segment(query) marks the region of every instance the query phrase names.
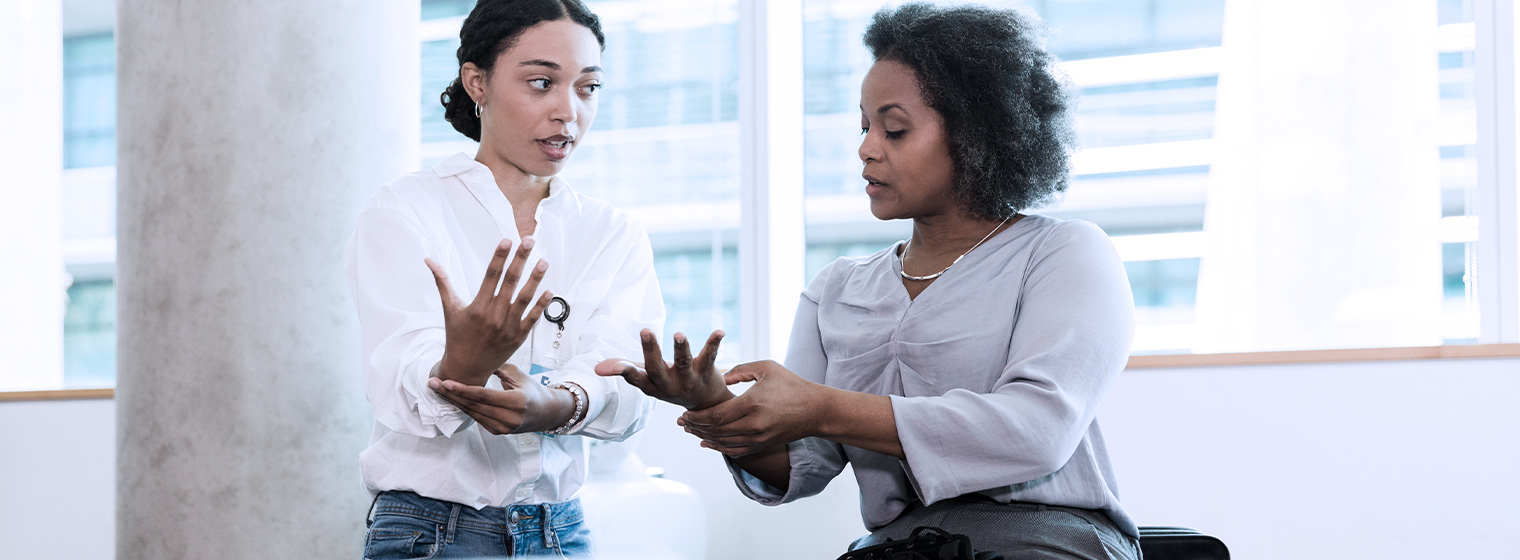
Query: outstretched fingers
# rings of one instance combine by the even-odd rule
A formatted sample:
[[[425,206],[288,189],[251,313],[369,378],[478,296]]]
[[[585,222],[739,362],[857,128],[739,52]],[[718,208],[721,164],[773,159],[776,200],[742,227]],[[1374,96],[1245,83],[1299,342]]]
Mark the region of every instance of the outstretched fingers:
[[[702,371],[707,371],[714,368],[720,344],[726,333],[721,330],[717,330],[712,333],[701,351],[696,358],[696,367]]]
[[[511,254],[512,242],[508,239],[503,239],[498,245],[486,269],[480,288],[476,297],[476,301],[490,301],[495,294],[507,257]]]
[[[682,372],[688,371],[691,366],[692,361],[689,341],[684,333],[678,332],[673,337],[674,342],[673,359],[672,367],[675,371]]]
[[[535,266],[527,282],[519,292],[516,300],[509,310],[509,317],[521,321],[520,328],[525,331],[533,326],[536,322],[540,318],[554,296],[547,290],[540,295],[534,304],[533,296],[545,274],[548,264],[541,259]],[[533,303],[533,307],[529,309],[529,303]],[[527,315],[523,314],[526,309]]]
[[[524,237],[513,257],[506,267],[500,291],[496,295],[499,308],[510,308],[514,302],[514,297],[518,292],[517,288],[530,253],[535,244],[533,237]]]
[[[644,372],[651,386],[659,387],[662,383],[666,364],[663,359],[657,338],[651,330],[646,328],[641,331],[640,335],[645,367]]]

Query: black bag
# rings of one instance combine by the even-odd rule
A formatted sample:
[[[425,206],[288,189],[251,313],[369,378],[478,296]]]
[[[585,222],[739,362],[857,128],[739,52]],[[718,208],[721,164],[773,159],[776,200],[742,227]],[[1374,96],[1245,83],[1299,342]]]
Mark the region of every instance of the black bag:
[[[937,527],[922,526],[913,530],[908,539],[899,541],[889,540],[884,543],[851,551],[841,556],[836,560],[1003,560],[1004,556],[995,552],[974,552],[969,537],[959,534],[951,534]]]
[[[1219,539],[1190,528],[1155,526],[1140,526],[1140,546],[1145,560],[1229,560],[1230,556],[1226,545]]]

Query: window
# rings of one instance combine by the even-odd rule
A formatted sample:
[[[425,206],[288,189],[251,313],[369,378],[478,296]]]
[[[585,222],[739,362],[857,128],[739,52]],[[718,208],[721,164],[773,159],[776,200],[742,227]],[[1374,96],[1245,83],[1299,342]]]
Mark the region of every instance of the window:
[[[1496,19],[1495,4],[1470,0],[1426,0],[1394,6],[1375,0],[1333,0],[1306,12],[1289,3],[1238,3],[1227,0],[1005,0],[992,5],[1022,6],[1040,13],[1050,28],[1048,43],[1081,93],[1076,115],[1081,145],[1070,192],[1060,204],[1039,212],[1095,222],[1110,234],[1126,263],[1137,306],[1136,354],[1515,342],[1520,318],[1513,147],[1514,57],[1494,46],[1513,38],[1513,23]],[[724,357],[732,362],[743,339],[741,283],[740,223],[745,157],[741,106],[743,10],[740,0],[592,0],[607,33],[605,88],[593,133],[565,174],[576,188],[635,213],[649,230],[669,315],[665,330],[700,337],[716,327],[729,331]],[[115,140],[114,39],[106,24],[71,30],[63,43],[63,257],[72,279],[64,323],[65,386],[88,387],[114,384]],[[801,14],[802,174],[805,250],[796,256],[807,279],[838,256],[871,254],[908,235],[909,223],[876,221],[868,212],[857,158],[859,85],[871,62],[859,37],[881,1],[805,0]],[[420,0],[422,167],[476,146],[444,123],[437,96],[455,73],[458,28],[474,0]],[[792,317],[773,310],[771,320],[789,324]],[[1250,66],[1245,53],[1270,65]]]
[[[1472,1],[1444,0],[1394,9],[1381,3],[1344,0],[1308,16],[1285,6],[1242,8],[1230,19],[1226,0],[1033,0],[993,3],[1039,11],[1050,29],[1048,44],[1081,93],[1076,115],[1081,146],[1066,200],[1039,213],[1095,222],[1109,233],[1125,260],[1137,306],[1136,353],[1173,353],[1469,343],[1479,341],[1475,205],[1476,176]],[[859,38],[878,4],[831,0],[806,2],[805,46],[808,275],[838,256],[871,254],[909,235],[907,224],[877,222],[866,210],[858,156],[858,87],[871,62]],[[1316,150],[1281,150],[1289,158],[1267,168],[1250,151],[1271,149],[1278,137],[1316,143]],[[1265,111],[1303,126],[1296,131],[1275,129],[1255,118]],[[1378,35],[1341,33],[1376,14]],[[1276,101],[1253,98],[1251,87],[1275,86]],[[1246,54],[1269,58],[1279,67],[1253,66]],[[1278,221],[1260,208],[1273,207],[1296,217]],[[1399,99],[1353,111],[1365,99]],[[1338,122],[1316,127],[1313,119],[1338,117]],[[1303,34],[1329,38],[1306,43]],[[1248,282],[1262,274],[1271,284]]]
[[[717,0],[674,4],[656,1],[592,1],[587,4],[599,15],[607,42],[603,57],[605,79],[595,124],[562,176],[580,192],[607,201],[636,215],[648,229],[667,310],[666,336],[681,330],[699,341],[719,327],[727,331],[722,354],[726,357],[743,342],[738,320],[738,274],[739,164],[737,2]],[[478,145],[462,136],[443,120],[438,95],[457,74],[458,29],[473,2],[425,2],[424,39],[422,43],[422,111],[423,165],[430,165],[457,152],[474,153]]]

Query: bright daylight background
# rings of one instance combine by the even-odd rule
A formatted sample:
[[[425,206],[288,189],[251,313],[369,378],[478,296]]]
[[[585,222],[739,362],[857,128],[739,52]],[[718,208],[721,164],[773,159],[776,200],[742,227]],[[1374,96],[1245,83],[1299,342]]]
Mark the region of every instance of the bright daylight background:
[[[1139,314],[1136,354],[1428,345],[1501,341],[1483,334],[1484,321],[1515,310],[1483,307],[1480,238],[1474,68],[1473,0],[1374,3],[1346,1],[1237,8],[1232,20],[1224,0],[1033,0],[1000,4],[1032,7],[1051,27],[1049,46],[1081,92],[1078,116],[1081,144],[1069,197],[1043,214],[1094,221],[1111,235],[1125,259]],[[565,173],[576,187],[637,213],[650,230],[669,316],[666,332],[727,329],[729,361],[748,336],[739,312],[740,123],[737,1],[590,1],[603,20],[608,38],[605,91],[594,130]],[[36,293],[29,305],[65,304],[60,368],[0,374],[0,389],[108,387],[114,383],[114,62],[112,20],[100,0],[69,0],[63,43],[62,258],[67,268],[67,300]],[[859,84],[870,63],[859,36],[881,1],[808,0],[802,27],[804,103],[805,251],[805,279],[837,256],[869,254],[907,236],[907,222],[879,222],[868,214],[857,157]],[[467,0],[422,1],[421,167],[476,146],[445,123],[436,97],[456,69],[457,28],[472,4]]]
[[[1040,213],[1095,222],[1109,233],[1125,261],[1139,314],[1136,355],[1520,342],[1514,163],[1513,98],[1513,73],[1485,71],[1513,59],[1513,22],[1488,19],[1511,0],[1028,0],[989,4],[1032,8],[1051,28],[1048,45],[1081,93],[1077,116],[1082,147],[1068,197]],[[1497,558],[1516,550],[1515,486],[1509,483],[1520,454],[1512,405],[1520,359],[1133,370],[1122,376],[1102,415],[1128,505],[1143,524],[1194,525],[1223,536],[1239,558]],[[671,333],[726,329],[725,362],[780,354],[773,335],[791,320],[792,301],[747,312],[756,289],[796,290],[833,258],[873,253],[906,236],[910,225],[871,218],[859,174],[858,85],[871,62],[859,39],[879,0],[803,0],[799,42],[803,64],[771,79],[802,86],[801,220],[753,233],[783,247],[760,256],[741,253],[744,167],[757,164],[744,146],[746,64],[741,62],[739,0],[592,0],[607,33],[606,76],[598,120],[565,174],[575,187],[635,213],[650,230]],[[60,174],[39,187],[6,178],[0,194],[0,337],[37,341],[0,368],[0,391],[111,387],[115,385],[116,131],[114,1],[63,0],[60,82],[64,113],[57,137],[22,137],[0,128],[0,148],[61,139]],[[109,558],[114,502],[114,404],[105,400],[0,404],[0,519],[0,537],[33,538],[38,503],[63,504],[81,532],[43,539],[83,557]],[[852,480],[843,479],[810,503],[767,509],[745,502],[714,457],[664,429],[650,429],[639,450],[649,464],[699,491],[706,503],[710,558],[768,558],[804,550],[823,559],[861,532]],[[457,32],[473,0],[421,0],[420,168],[476,146],[443,122],[437,96],[456,71]],[[0,90],[0,105],[17,107],[47,83]],[[61,262],[58,270],[19,270],[6,263],[16,256]],[[24,44],[0,37],[0,49],[49,47]],[[664,426],[675,413],[664,407],[650,426]]]

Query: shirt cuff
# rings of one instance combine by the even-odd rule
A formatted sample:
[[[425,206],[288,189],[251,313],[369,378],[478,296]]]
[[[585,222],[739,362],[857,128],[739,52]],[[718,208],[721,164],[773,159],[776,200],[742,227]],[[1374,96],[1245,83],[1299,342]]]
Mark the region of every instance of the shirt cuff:
[[[617,416],[619,404],[614,401],[617,396],[617,391],[607,386],[608,379],[591,373],[579,372],[562,372],[554,380],[560,383],[573,383],[579,386],[586,392],[587,402],[584,416],[565,433],[569,435],[587,435],[582,433],[586,428],[594,423],[600,426],[616,427],[621,424],[616,418],[604,419],[599,417],[605,412],[610,412],[613,416]],[[603,430],[616,433],[623,430]]]
[[[416,391],[417,400],[416,405],[419,418],[423,425],[433,426],[443,437],[451,437],[470,425],[474,421],[466,413],[437,393],[427,385],[427,379],[432,378],[441,361],[426,372],[420,387]]]
[[[821,493],[833,476],[822,472],[827,468],[812,459],[816,456],[809,438],[787,443],[788,457],[791,465],[787,490],[783,491],[770,485],[744,470],[730,457],[725,455],[724,459],[741,493],[755,502],[768,506],[778,505]]]

